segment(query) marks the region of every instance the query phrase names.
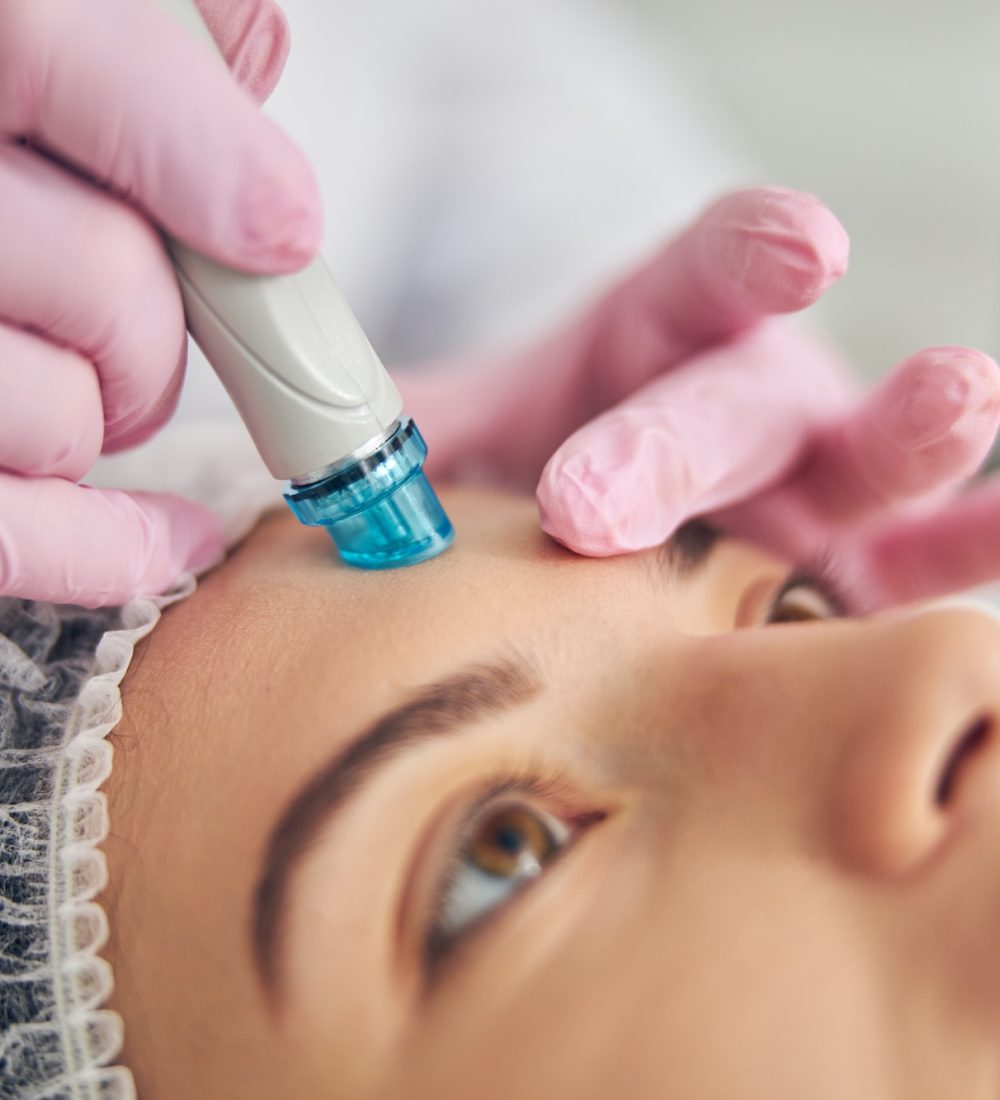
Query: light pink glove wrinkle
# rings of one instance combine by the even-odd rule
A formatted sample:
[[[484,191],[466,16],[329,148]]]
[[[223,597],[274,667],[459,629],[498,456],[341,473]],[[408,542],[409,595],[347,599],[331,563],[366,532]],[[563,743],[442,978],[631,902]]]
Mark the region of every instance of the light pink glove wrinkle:
[[[759,313],[784,313],[800,311],[819,299],[847,270],[849,238],[838,220],[814,195],[773,186],[738,192],[712,206],[705,216],[709,231],[701,233],[711,258],[711,266],[728,276],[732,285],[740,287],[746,299],[757,304]]]

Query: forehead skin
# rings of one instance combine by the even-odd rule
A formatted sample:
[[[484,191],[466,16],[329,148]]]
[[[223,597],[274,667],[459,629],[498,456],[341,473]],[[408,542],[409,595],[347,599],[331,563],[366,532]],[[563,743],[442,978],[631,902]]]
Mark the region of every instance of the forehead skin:
[[[668,585],[656,553],[596,562],[567,554],[539,533],[532,500],[475,491],[445,496],[459,536],[447,555],[414,568],[384,574],[349,571],[332,560],[326,536],[277,512],[153,632],[129,670],[109,792],[114,835],[107,845],[117,1007],[126,1020],[126,1052],[143,1097],[261,1097],[597,1097],[790,1098],[818,1080],[832,1100],[862,1095],[916,1098],[898,1086],[889,1018],[899,1007],[879,994],[932,941],[933,919],[918,923],[905,950],[883,946],[896,914],[824,869],[824,828],[793,769],[833,768],[777,744],[719,738],[771,706],[774,653],[756,638],[719,648],[736,615],[784,572],[779,562],[738,543],[724,542],[693,580]],[[415,957],[391,955],[397,895],[413,855],[413,839],[470,780],[528,761],[571,773],[582,800],[618,810],[517,903],[431,998],[421,997]],[[250,907],[269,831],[302,784],[359,730],[414,689],[469,664],[516,654],[537,661],[546,689],[526,708],[380,778],[294,876],[288,926],[289,997],[278,1012],[262,993],[251,952]],[[931,1009],[914,997],[915,1031],[965,1011],[957,1003]],[[952,1044],[971,1066],[983,1061],[969,1028]],[[829,628],[838,660],[851,660],[847,625]]]

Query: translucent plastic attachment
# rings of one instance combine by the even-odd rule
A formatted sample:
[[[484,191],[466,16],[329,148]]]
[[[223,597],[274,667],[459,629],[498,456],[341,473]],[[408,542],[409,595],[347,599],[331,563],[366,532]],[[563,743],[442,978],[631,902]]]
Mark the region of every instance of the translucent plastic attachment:
[[[405,419],[391,436],[372,453],[310,484],[291,487],[284,497],[301,523],[326,528],[345,563],[369,570],[411,565],[437,555],[449,546],[454,536],[452,525],[421,469],[427,454],[426,444],[412,420]]]

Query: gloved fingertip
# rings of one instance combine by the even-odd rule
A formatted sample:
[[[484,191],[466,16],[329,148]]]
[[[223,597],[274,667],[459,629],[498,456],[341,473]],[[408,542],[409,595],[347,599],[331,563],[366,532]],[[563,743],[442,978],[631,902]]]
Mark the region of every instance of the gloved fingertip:
[[[671,518],[664,510],[649,507],[638,492],[630,488],[628,477],[603,470],[585,451],[567,455],[557,452],[544,469],[536,491],[541,528],[557,541],[578,554],[594,557],[604,557],[646,549],[661,542],[672,529]]]
[[[247,188],[242,197],[238,216],[241,234],[240,259],[250,270],[276,274],[282,274],[299,270],[317,254],[321,245],[323,229],[322,206],[317,183],[309,165],[297,150],[292,158],[286,156],[277,161],[281,168],[266,171]]]
[[[554,454],[544,468],[536,490],[536,499],[542,529],[554,539],[576,553],[588,556],[608,556],[618,552],[614,530],[609,527],[600,507],[601,492],[595,493],[595,480],[588,468],[587,456],[578,454],[567,456],[564,449]]]
[[[738,285],[754,307],[763,313],[782,313],[800,310],[816,301],[847,269],[850,241],[841,223],[819,200],[809,194],[778,188],[760,188],[735,195],[717,209],[717,222],[706,241],[716,263]]]
[[[1000,413],[1000,367],[987,355],[976,350],[959,347],[935,347],[922,350],[903,363],[873,398],[872,415],[882,421],[883,430],[901,449],[910,450],[930,446],[950,434],[985,433],[992,439]]]

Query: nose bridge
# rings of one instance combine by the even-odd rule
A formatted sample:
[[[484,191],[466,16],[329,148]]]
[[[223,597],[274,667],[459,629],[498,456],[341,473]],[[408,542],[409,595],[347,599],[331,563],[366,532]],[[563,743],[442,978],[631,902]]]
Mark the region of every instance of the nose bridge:
[[[984,741],[996,742],[1000,727],[1000,623],[982,612],[951,609],[858,622],[775,626],[699,641],[690,657],[713,671],[691,677],[703,686],[690,700],[693,730],[708,792],[758,803],[750,817],[764,828],[790,829],[789,842],[820,846],[823,852],[862,871],[882,875],[904,873],[936,850],[954,826],[961,808],[964,753],[982,753]]]

